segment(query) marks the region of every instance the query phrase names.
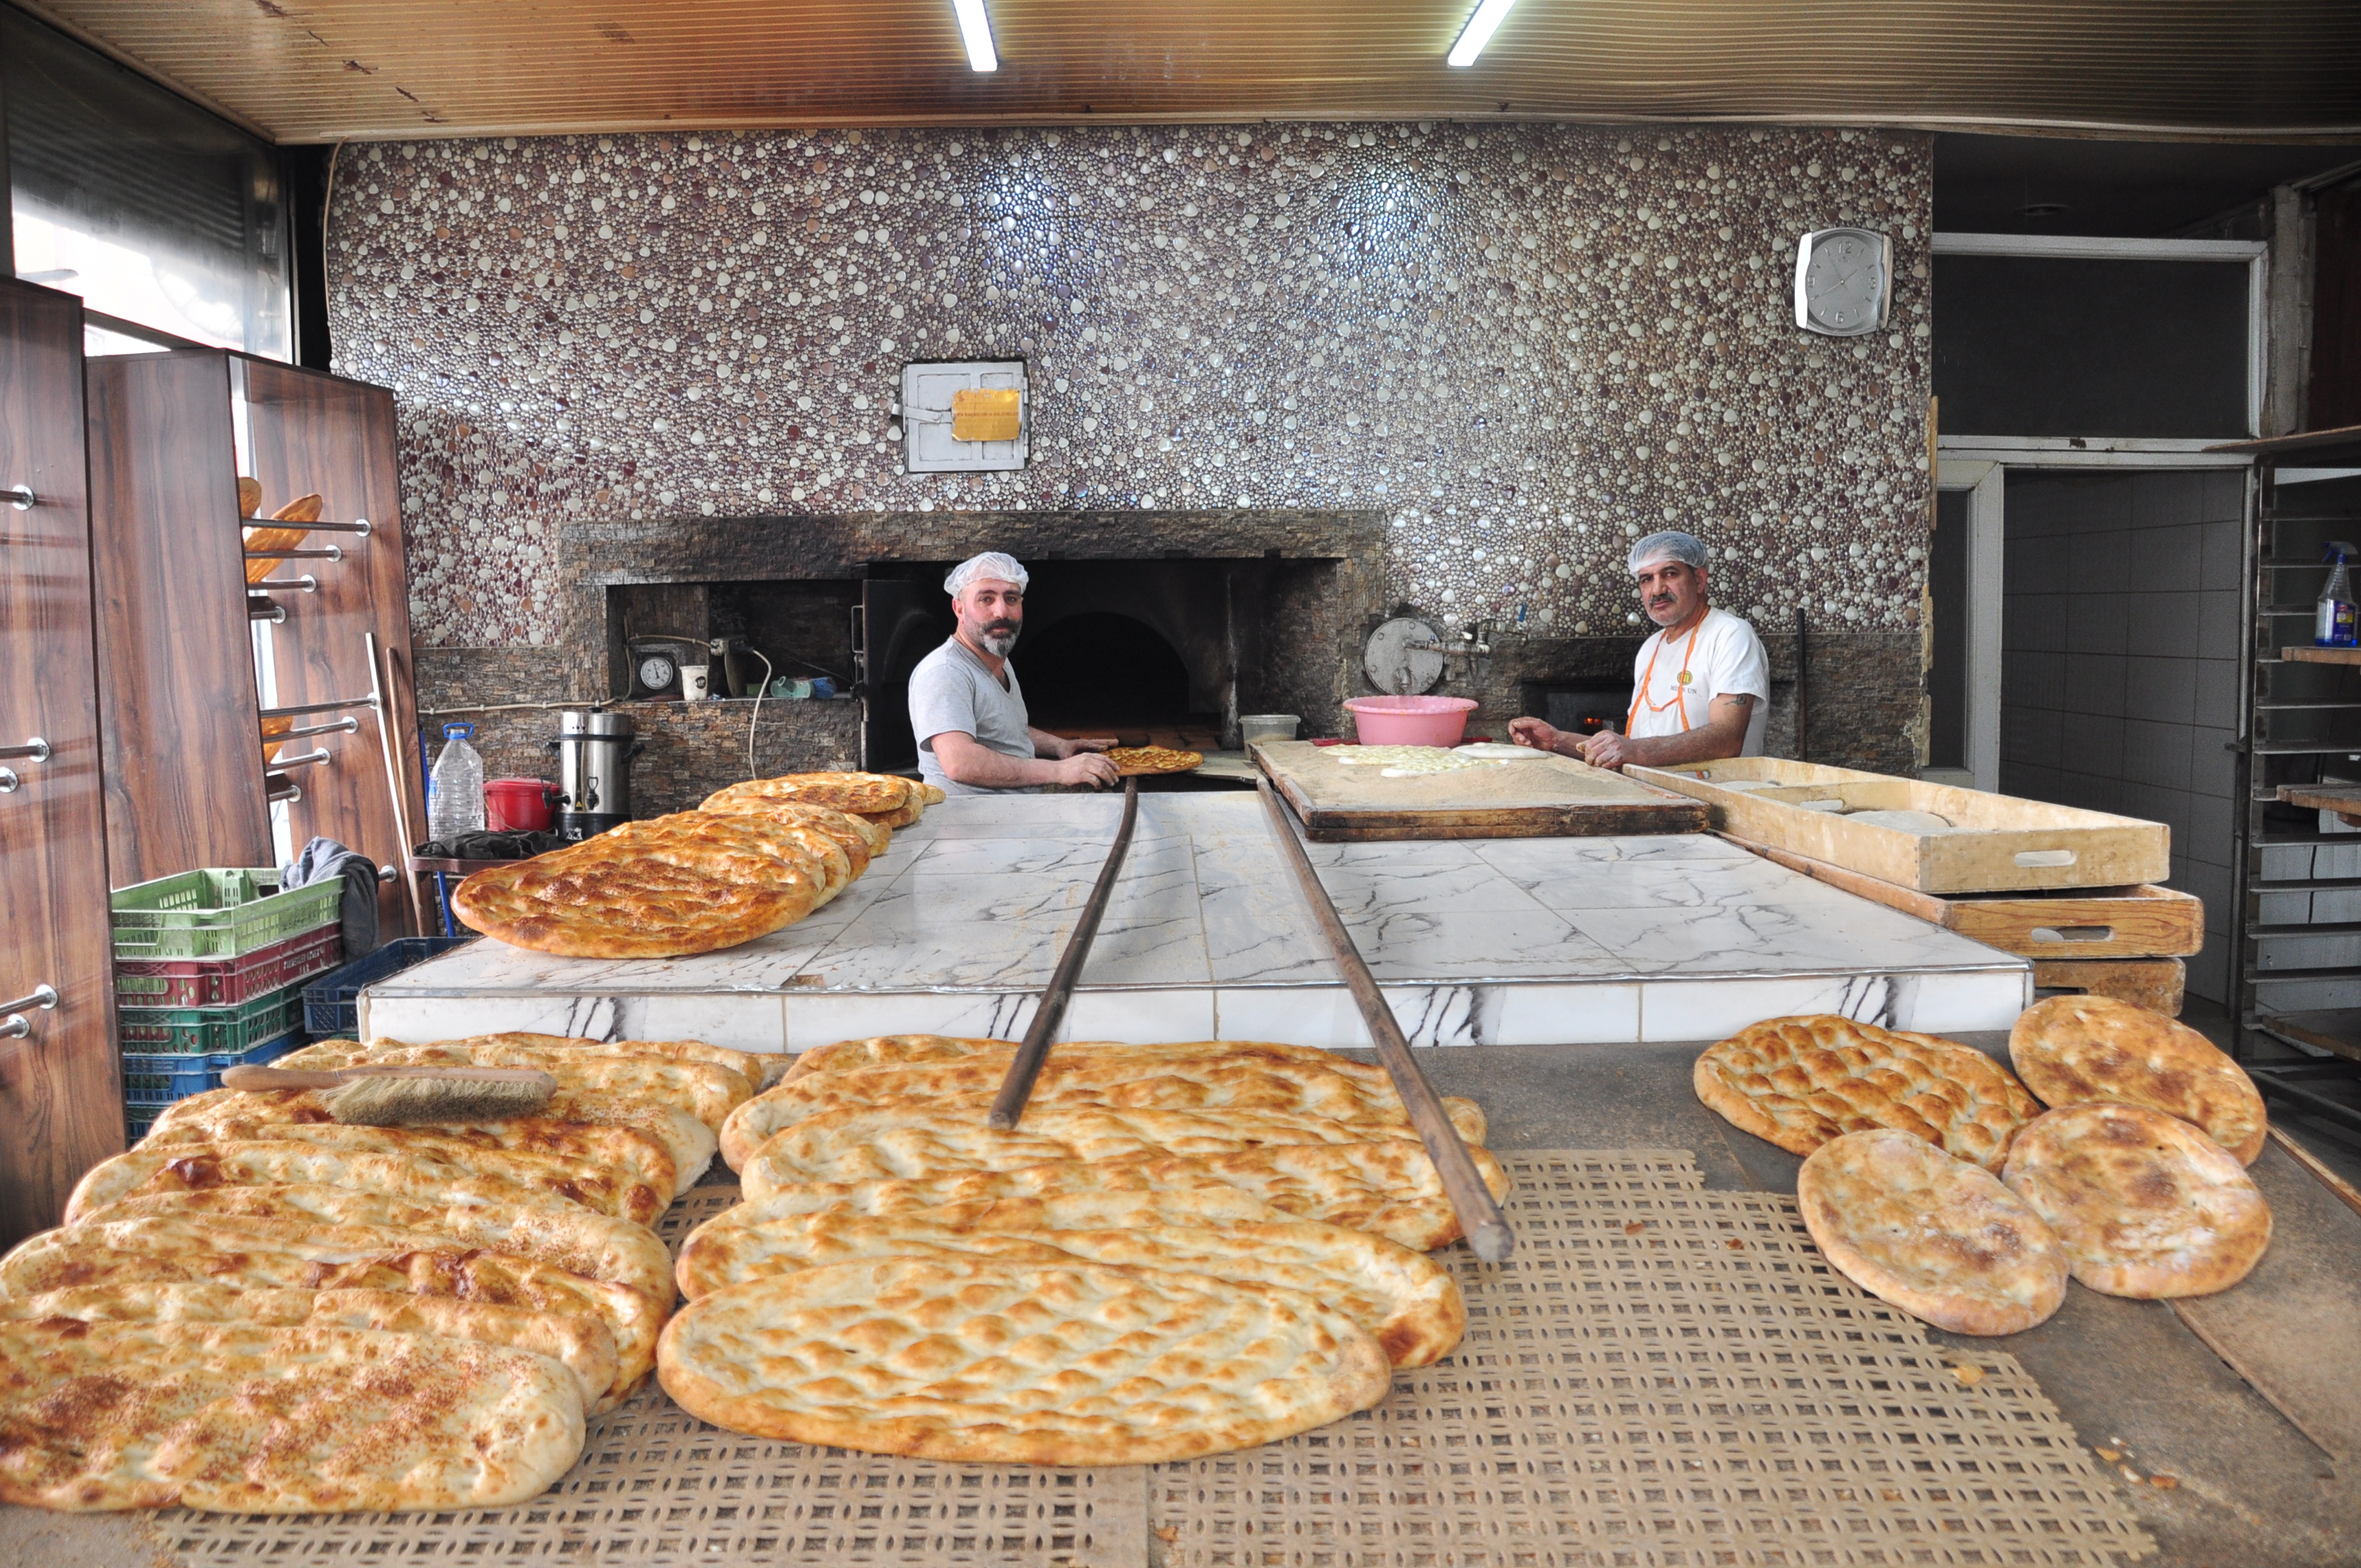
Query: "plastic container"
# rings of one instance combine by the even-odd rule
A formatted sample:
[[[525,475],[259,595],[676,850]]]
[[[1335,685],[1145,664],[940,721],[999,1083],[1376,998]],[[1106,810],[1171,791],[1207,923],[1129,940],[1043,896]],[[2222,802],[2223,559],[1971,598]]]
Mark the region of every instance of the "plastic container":
[[[151,1055],[194,1056],[240,1051],[302,1025],[304,991],[300,984],[288,986],[234,1009],[126,1009],[118,1012],[117,1037],[124,1051]]]
[[[122,1058],[125,1106],[160,1108],[194,1094],[220,1088],[223,1071],[242,1065],[266,1065],[294,1051],[303,1043],[303,1036],[297,1030],[263,1042],[242,1051],[185,1057],[125,1052]],[[135,1139],[144,1135],[155,1119],[152,1112],[131,1132],[132,1114],[126,1114],[126,1129]]]
[[[2333,567],[2325,588],[2316,602],[2314,646],[2345,648],[2356,646],[2356,632],[2361,632],[2361,622],[2356,622],[2356,609],[2346,564],[2357,553],[2356,546],[2343,542],[2332,542],[2328,547],[2328,559]]]
[[[112,895],[113,944],[117,959],[233,958],[253,953],[284,938],[337,922],[346,883],[338,878],[281,893],[278,869],[208,869],[184,872],[120,889]]]
[[[1251,745],[1259,741],[1287,741],[1296,739],[1301,724],[1301,717],[1290,714],[1266,714],[1262,715],[1242,715],[1238,719],[1243,745]]]
[[[491,831],[548,831],[553,826],[558,787],[541,779],[505,778],[489,781],[484,784],[485,825]]]
[[[357,1030],[357,997],[364,987],[465,943],[473,938],[399,938],[381,946],[377,951],[341,967],[303,987],[303,1030],[313,1038],[350,1036]]]
[[[119,1007],[136,1009],[236,1007],[271,992],[335,968],[344,957],[341,927],[333,924],[284,939],[242,958],[219,959],[116,960],[115,987]]]
[[[1461,743],[1468,716],[1478,705],[1475,699],[1425,696],[1374,696],[1348,699],[1344,706],[1355,715],[1357,739],[1362,744],[1424,746],[1448,748]]]
[[[431,837],[446,844],[458,835],[484,830],[486,825],[484,775],[481,758],[470,743],[475,726],[462,721],[444,725],[445,743],[432,768],[433,793],[429,822]]]

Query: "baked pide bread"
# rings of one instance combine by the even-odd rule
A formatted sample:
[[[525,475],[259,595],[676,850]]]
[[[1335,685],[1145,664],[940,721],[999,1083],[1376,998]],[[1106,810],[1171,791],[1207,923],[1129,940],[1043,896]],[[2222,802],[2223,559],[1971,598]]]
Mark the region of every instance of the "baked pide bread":
[[[796,1056],[779,1080],[782,1083],[814,1072],[994,1058],[1004,1067],[1018,1043],[1001,1039],[918,1035],[902,1035],[848,1040],[813,1047]],[[1258,1041],[1200,1041],[1147,1045],[1087,1042],[1059,1044],[1051,1060],[1064,1062],[1087,1054],[1142,1062],[1179,1059],[1252,1058],[1300,1062],[1352,1077],[1373,1087],[1391,1084],[1383,1068],[1356,1062],[1326,1049]]]
[[[529,1260],[483,1252],[426,1234],[368,1226],[313,1225],[221,1216],[162,1216],[65,1227],[39,1234],[0,1259],[0,1295],[23,1296],[65,1288],[208,1282],[242,1288],[366,1289],[475,1300],[598,1321],[612,1334],[619,1362],[615,1383],[598,1409],[610,1408],[634,1390],[652,1369],[656,1334],[665,1314],[656,1301],[629,1288],[585,1277]]]
[[[1143,1059],[1114,1052],[1068,1052],[1060,1048],[1046,1060],[1028,1102],[1028,1114],[1052,1106],[1188,1112],[1258,1112],[1316,1116],[1367,1130],[1358,1135],[1411,1135],[1411,1122],[1394,1088],[1298,1061],[1222,1055]],[[898,1106],[960,1103],[997,1093],[1006,1061],[983,1056],[957,1061],[803,1075],[739,1106],[722,1129],[722,1157],[738,1168],[771,1136],[812,1115],[834,1112],[889,1110]],[[1446,1097],[1444,1106],[1466,1141],[1480,1144],[1487,1130],[1482,1112],[1470,1101]]]
[[[475,1342],[343,1328],[269,1328],[205,1322],[88,1322],[55,1320],[0,1323],[0,1502],[78,1511],[171,1507],[263,1514],[479,1508],[522,1502],[541,1493],[573,1465],[584,1440],[584,1409],[575,1377],[560,1362],[513,1348]]]
[[[2052,1109],[2106,1101],[2147,1106],[2196,1125],[2246,1165],[2251,1165],[2264,1148],[2268,1125],[2264,1101],[2243,1069],[2197,1030],[2155,1012],[2116,999],[2093,995],[2063,995],[2043,1000],[2019,1016],[2010,1034],[2011,1062],[2027,1089]]]
[[[381,1041],[363,1047],[341,1040],[307,1047],[280,1060],[307,1068],[363,1067],[374,1062],[388,1065],[469,1065],[535,1068],[552,1074],[561,1090],[612,1095],[623,1102],[666,1106],[688,1113],[716,1134],[730,1113],[750,1098],[743,1072],[707,1062],[674,1060],[658,1057],[572,1049],[489,1037],[415,1045]]]
[[[741,1174],[742,1189],[749,1202],[821,1207],[843,1204],[863,1212],[924,1212],[955,1204],[1005,1205],[1013,1200],[1048,1201],[1113,1192],[1174,1192],[1219,1187],[1235,1188],[1281,1213],[1364,1231],[1420,1252],[1443,1247],[1462,1237],[1461,1224],[1422,1145],[1412,1140],[1375,1140],[1338,1144],[1265,1145],[1233,1154],[1195,1157],[1141,1155],[1099,1160],[1064,1159],[996,1172],[980,1168],[939,1170],[920,1178],[818,1183],[794,1172],[795,1161],[760,1152]],[[1509,1191],[1508,1176],[1489,1152],[1478,1146],[1468,1150],[1488,1187],[1498,1199]]]
[[[709,811],[734,811],[750,803],[824,806],[875,821],[909,813],[908,821],[914,821],[928,801],[916,782],[894,775],[862,773],[820,773],[782,775],[732,784],[708,797],[700,808]],[[884,827],[906,825],[885,821]]]
[[[774,1168],[799,1180],[850,1181],[921,1176],[964,1168],[1011,1169],[1059,1159],[1104,1160],[1137,1154],[1215,1155],[1275,1144],[1341,1144],[1388,1138],[1418,1144],[1410,1130],[1353,1125],[1320,1116],[1272,1112],[1183,1112],[1049,1104],[1029,1107],[1019,1128],[1001,1133],[985,1124],[992,1096],[973,1094],[913,1107],[829,1112],[795,1122],[758,1146],[758,1153],[774,1157]]]
[[[2048,1225],[2027,1204],[1982,1167],[1958,1160],[1915,1134],[1883,1128],[1839,1135],[1806,1158],[1797,1177],[1797,1201],[1806,1227],[1830,1264],[1863,1289],[1942,1330],[1964,1334],[1996,1335],[2018,1332],[2048,1320],[2063,1302],[2068,1277],[2067,1255]]]
[[[1378,1403],[1390,1382],[1383,1350],[1341,1311],[1297,1291],[1268,1287],[1240,1291],[1201,1277],[1152,1270],[896,1256],[806,1269],[730,1288],[689,1304],[666,1325],[659,1354],[663,1387],[690,1414],[733,1431],[767,1438],[957,1462],[1098,1465],[1165,1462],[1248,1447],[1312,1429]]]
[[[833,862],[811,852],[815,831],[758,816],[734,816],[698,811],[631,823],[548,854],[474,872],[452,894],[453,908],[471,927],[514,946],[561,956],[619,959],[678,957],[740,945],[802,919],[849,879],[849,863],[831,840]]]
[[[426,1203],[379,1192],[313,1183],[287,1183],[158,1193],[129,1198],[68,1217],[70,1223],[164,1216],[218,1217],[286,1221],[307,1224],[367,1225],[432,1234],[449,1242],[550,1265],[574,1274],[631,1287],[668,1308],[675,1296],[674,1261],[660,1239],[647,1228],[533,1194],[525,1201]]]
[[[338,1148],[445,1151],[478,1148],[538,1162],[593,1192],[611,1190],[629,1208],[609,1210],[643,1223],[651,1223],[679,1191],[679,1168],[666,1146],[637,1129],[538,1117],[376,1128],[302,1119],[325,1108],[281,1102],[256,1106],[244,1102],[301,1092],[280,1091],[249,1097],[236,1091],[211,1091],[170,1108],[193,1107],[177,1117],[159,1116],[140,1146],[168,1147],[262,1139],[316,1142]],[[631,1188],[649,1194],[644,1201],[627,1196]],[[684,1115],[682,1119],[708,1139],[701,1124]]]
[[[2264,1198],[2234,1155],[2186,1122],[2146,1106],[2096,1103],[2048,1112],[2023,1131],[2012,1149],[2002,1179],[2057,1233],[2075,1279],[2102,1293],[2144,1299],[2207,1295],[2234,1286],[2249,1273],[2268,1245],[2272,1220]]]
[[[1191,771],[1202,765],[1204,760],[1202,752],[1152,745],[1138,747],[1110,747],[1104,753],[1116,766],[1118,776],[1144,776]]]
[[[1273,1287],[1298,1291],[1336,1308],[1376,1339],[1393,1366],[1421,1366],[1449,1354],[1465,1332],[1466,1307],[1449,1272],[1428,1257],[1367,1234],[1317,1223],[1239,1223],[1213,1228],[1159,1225],[1145,1228],[1005,1232],[983,1220],[823,1213],[749,1224],[709,1223],[693,1234],[683,1247],[678,1274],[683,1295],[693,1300],[737,1285],[798,1270],[889,1256],[947,1258],[979,1257],[1050,1266],[1089,1264],[1202,1276],[1251,1292]]]
[[[512,1206],[560,1204],[645,1225],[658,1217],[668,1200],[642,1183],[605,1179],[564,1163],[439,1139],[407,1145],[392,1137],[332,1142],[314,1136],[141,1146],[86,1171],[68,1201],[67,1223],[128,1198],[295,1183],[329,1185],[424,1203]],[[350,1128],[338,1132],[383,1133],[390,1129]]]
[[[1019,1188],[1059,1186],[1043,1175],[1050,1167],[1007,1173],[967,1172],[913,1181],[805,1184],[779,1189],[763,1201],[742,1202],[700,1225],[697,1235],[821,1214],[922,1218],[933,1223],[1019,1234],[1045,1230],[1109,1230],[1167,1226],[1194,1229],[1281,1222],[1289,1217],[1246,1191],[1198,1173],[1196,1180],[1156,1189],[1100,1186],[1071,1190],[1020,1191]]]
[[[920,805],[925,807],[941,804],[948,798],[947,794],[943,789],[930,783],[921,782],[917,786],[923,796]]]
[[[697,809],[729,815],[763,815],[799,822],[829,833],[851,855],[857,848],[856,876],[868,861],[884,853],[891,846],[893,830],[867,817],[829,806],[749,793],[738,793],[746,786],[730,786],[708,797]]]
[[[616,1380],[617,1352],[611,1332],[597,1318],[562,1315],[517,1307],[375,1290],[319,1290],[286,1288],[247,1290],[213,1283],[154,1283],[61,1289],[23,1298],[0,1297],[0,1321],[30,1321],[65,1318],[89,1322],[217,1322],[282,1328],[361,1329],[475,1342],[525,1351],[559,1362],[574,1374],[586,1409],[602,1398]]]
[[[748,1097],[760,1092],[793,1059],[781,1055],[741,1051],[692,1040],[609,1040],[525,1032],[502,1032],[448,1040],[412,1042],[380,1036],[366,1041],[329,1040],[315,1042],[315,1046],[335,1046],[374,1052],[413,1048],[422,1045],[443,1047],[512,1046],[608,1056],[639,1057],[706,1063],[730,1069],[744,1081]]]
[[[1915,1134],[1960,1158],[1997,1171],[2017,1130],[2039,1113],[2041,1108],[2011,1074],[1977,1050],[1928,1036],[1906,1034],[1831,1014],[1775,1018],[1751,1026],[1701,1053],[1692,1077],[1698,1099],[1738,1128],[1806,1157],[1839,1134],[1883,1126]]]

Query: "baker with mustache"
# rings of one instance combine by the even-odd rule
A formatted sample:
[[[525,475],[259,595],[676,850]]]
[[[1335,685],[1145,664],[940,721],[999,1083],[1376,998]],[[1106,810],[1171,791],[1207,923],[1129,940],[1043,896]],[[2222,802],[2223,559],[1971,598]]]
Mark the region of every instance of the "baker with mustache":
[[[1633,699],[1622,733],[1607,731],[1583,738],[1532,718],[1518,718],[1510,724],[1510,738],[1518,743],[1577,758],[1598,767],[1618,770],[1630,763],[1664,766],[1762,754],[1770,686],[1764,645],[1748,621],[1708,603],[1708,549],[1686,532],[1666,531],[1640,539],[1628,558],[1644,610],[1658,629],[1637,652]]]
[[[909,707],[923,778],[951,795],[986,794],[1060,785],[1100,787],[1115,783],[1118,770],[1104,753],[1114,739],[1067,740],[1030,727],[1021,686],[1007,659],[1021,631],[1028,572],[1009,554],[988,551],[958,565],[944,580],[958,624],[954,635],[918,663],[909,681]]]

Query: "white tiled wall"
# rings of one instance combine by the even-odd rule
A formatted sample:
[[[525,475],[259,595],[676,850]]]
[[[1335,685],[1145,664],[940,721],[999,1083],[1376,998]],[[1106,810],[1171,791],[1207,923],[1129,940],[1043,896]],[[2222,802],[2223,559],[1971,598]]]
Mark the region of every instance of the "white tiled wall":
[[[2228,968],[2227,929],[2232,883],[2238,617],[2245,475],[2236,470],[2010,476],[2005,497],[2001,790],[2008,794],[2162,821],[2172,828],[2172,884],[2206,902],[2207,947],[2189,963],[2189,990],[2213,1001],[2226,997]]]

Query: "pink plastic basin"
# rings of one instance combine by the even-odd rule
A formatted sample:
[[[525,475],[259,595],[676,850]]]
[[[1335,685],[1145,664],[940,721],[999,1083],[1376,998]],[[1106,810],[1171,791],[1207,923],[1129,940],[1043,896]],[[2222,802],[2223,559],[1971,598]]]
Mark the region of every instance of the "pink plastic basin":
[[[1355,714],[1357,737],[1362,743],[1425,746],[1447,748],[1460,744],[1468,716],[1478,705],[1476,700],[1460,697],[1420,696],[1375,696],[1348,699],[1344,705]]]

